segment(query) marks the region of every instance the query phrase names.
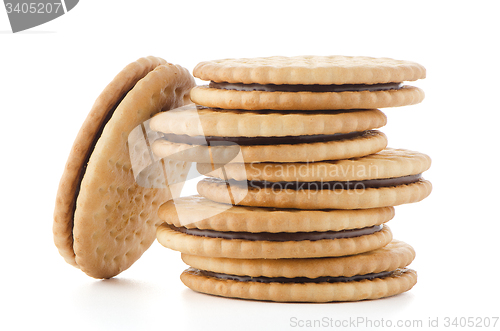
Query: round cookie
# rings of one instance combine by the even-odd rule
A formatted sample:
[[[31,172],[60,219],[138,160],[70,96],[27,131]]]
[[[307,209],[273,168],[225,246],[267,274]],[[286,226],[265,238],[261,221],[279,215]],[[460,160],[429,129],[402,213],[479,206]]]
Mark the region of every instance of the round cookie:
[[[421,102],[424,97],[423,91],[415,87],[402,85],[402,82],[425,78],[425,68],[417,63],[384,58],[333,56],[307,56],[285,57],[276,56],[250,59],[227,59],[202,62],[196,66],[193,72],[194,76],[211,82],[209,86],[198,86],[191,91],[191,100],[198,104],[214,108],[256,110],[260,109],[283,110],[320,110],[374,108],[402,106]]]
[[[403,149],[386,148],[379,152],[362,157],[330,161],[307,163],[289,163],[285,164],[275,163],[235,163],[221,164],[197,163],[197,170],[202,174],[213,177],[238,181],[259,181],[278,182],[287,181],[310,182],[347,181],[358,181],[374,179],[393,178],[420,174],[429,169],[431,164],[431,158],[427,155],[419,152]]]
[[[349,277],[394,270],[408,266],[415,259],[415,250],[409,245],[399,240],[393,240],[384,247],[360,254],[340,257],[334,257],[295,259],[239,259],[206,257],[186,254],[182,254],[182,260],[188,265],[196,269],[225,274],[255,277],[284,277],[288,278],[305,277],[312,279],[320,277]]]
[[[222,296],[260,300],[309,302],[352,301],[385,297],[401,293],[410,289],[416,282],[416,272],[405,268],[415,259],[415,251],[411,246],[401,241],[393,240],[384,247],[364,253],[349,256],[301,259],[239,259],[204,257],[194,255],[182,254],[183,261],[192,267],[182,273],[181,278],[185,285],[196,291]]]
[[[271,84],[290,85],[305,84],[309,85],[318,84],[322,85],[363,84],[372,84],[411,81],[425,78],[426,71],[424,67],[415,62],[385,58],[377,58],[361,56],[342,56],[338,55],[320,56],[307,55],[291,57],[280,56],[216,60],[200,62],[193,70],[194,76],[203,80],[209,80],[217,82],[252,84]]]
[[[273,233],[225,232],[208,230],[190,229],[183,227],[177,227],[163,222],[157,229],[157,239],[159,243],[168,248],[192,255],[215,257],[253,259],[264,259],[303,258],[333,256],[341,256],[357,254],[383,247],[392,240],[392,233],[387,225],[382,225],[366,228],[340,231],[318,232]]]
[[[323,142],[290,144],[268,145],[260,145],[244,146],[235,144],[223,145],[193,145],[185,143],[172,142],[164,139],[158,139],[152,145],[152,149],[156,156],[160,158],[168,157],[167,158],[185,161],[207,163],[219,163],[223,164],[231,162],[243,163],[260,162],[313,162],[327,160],[333,160],[364,156],[377,152],[383,149],[387,146],[387,139],[385,134],[376,130],[364,131],[357,139],[346,139]]]
[[[231,185],[229,196],[226,182],[219,179],[208,178],[199,182],[197,188],[200,195],[217,202],[226,203],[236,202],[237,205],[248,206],[283,208],[314,209],[358,209],[394,206],[421,201],[431,193],[432,187],[430,182],[421,178],[412,183],[376,188],[369,188],[339,189],[319,189],[315,186],[311,189],[264,188],[247,186]]]
[[[275,137],[280,137],[310,135],[331,135],[341,133],[361,132],[382,127],[388,122],[384,113],[377,109],[341,110],[323,112],[319,111],[306,113],[298,111],[291,111],[283,112],[228,110],[203,107],[195,104],[191,104],[173,110],[155,115],[150,122],[151,129],[169,135],[202,136],[207,137],[205,141],[210,142],[210,137],[218,137],[225,138],[225,141],[231,141],[231,137],[267,137],[271,139]]]
[[[194,79],[187,70],[154,57],[140,59],[123,69],[99,96],[78,134],[71,151],[57,193],[53,227],[55,243],[64,259],[94,278],[110,278],[131,266],[154,241],[156,227],[160,221],[156,214],[159,205],[172,198],[172,193],[168,188],[156,189],[138,185],[132,167],[128,148],[135,149],[128,139],[131,132],[154,114],[181,106],[189,101],[188,92],[195,85]],[[186,178],[189,163],[175,162],[175,166],[166,168],[165,162],[158,162],[152,169],[150,182],[166,183],[165,174],[172,178]],[[146,150],[136,156],[148,158],[151,152]]]
[[[83,165],[86,161],[94,143],[94,136],[104,124],[109,114],[113,112],[120,100],[134,87],[137,82],[158,66],[167,63],[163,59],[155,57],[149,57],[147,58],[142,58],[130,64],[122,70],[104,90],[95,102],[89,114],[76,138],[62,176],[57,193],[57,199],[54,214],[53,230],[55,243],[60,253],[68,263],[78,267],[75,260],[75,256],[73,248],[73,214],[75,206],[75,201],[74,197],[79,187],[81,179],[84,170]]]
[[[207,174],[214,176],[225,175],[221,177],[229,181],[229,186],[222,178],[205,178],[197,184],[199,194],[211,200],[223,203],[231,203],[246,206],[310,209],[358,209],[391,206],[420,201],[429,195],[432,189],[431,183],[421,178],[421,173],[430,167],[431,160],[426,154],[404,150],[389,149],[376,154],[351,160],[342,160],[334,162],[283,165],[277,164],[256,164],[254,169],[250,168],[254,165],[240,165],[228,164]],[[202,173],[211,169],[202,166]],[[246,182],[244,178],[252,178]],[[297,177],[298,171],[303,172]],[[238,177],[239,181],[231,180]],[[246,169],[251,169],[247,175]],[[296,169],[301,166],[305,169]]]
[[[385,223],[393,218],[395,213],[393,207],[353,210],[307,210],[266,208],[235,206],[218,203],[199,196],[190,196],[175,199],[167,202],[160,207],[158,213],[160,219],[177,227],[204,229],[218,231],[247,232],[268,232],[272,233],[283,232],[305,232],[338,231],[368,227]]]
[[[266,109],[277,110],[293,110],[300,109],[306,111],[310,111],[334,109],[351,109],[399,107],[421,103],[425,96],[424,92],[420,88],[405,85],[397,90],[371,92],[367,91],[353,92],[278,92],[256,91],[244,91],[224,90],[206,87],[207,86],[198,86],[191,91],[191,100],[203,106],[227,109],[233,109],[262,110]]]
[[[240,281],[228,279],[221,279],[211,276],[207,276],[197,270],[188,269],[182,273],[181,280],[185,285],[195,291],[219,296],[266,301],[287,302],[323,302],[346,301],[357,301],[383,298],[403,293],[411,289],[417,283],[417,273],[413,270],[405,268],[394,270],[390,275],[355,281],[326,282],[288,283],[275,282],[267,283],[256,281]]]
[[[257,162],[266,161],[281,162],[312,161],[360,156],[374,153],[387,146],[387,140],[383,134],[372,129],[380,128],[386,124],[386,116],[378,109],[347,111],[315,112],[307,115],[302,112],[269,112],[230,110],[217,110],[191,105],[165,113],[159,114],[150,121],[150,128],[164,135],[153,143],[153,149],[158,157],[165,157],[181,160],[210,163],[215,162],[222,163],[231,162],[241,150],[241,162]]]

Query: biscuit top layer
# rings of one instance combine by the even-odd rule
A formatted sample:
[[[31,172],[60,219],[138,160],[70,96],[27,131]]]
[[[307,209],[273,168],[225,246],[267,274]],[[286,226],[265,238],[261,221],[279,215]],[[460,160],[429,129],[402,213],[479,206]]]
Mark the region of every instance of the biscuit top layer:
[[[244,137],[274,137],[312,135],[324,135],[340,133],[346,133],[376,129],[385,125],[387,121],[385,114],[376,109],[365,110],[337,111],[330,110],[313,112],[289,111],[284,112],[276,111],[253,111],[231,110],[221,110],[197,106],[193,104],[166,112],[163,112],[153,117],[149,123],[152,130],[167,134],[198,136]]]
[[[231,163],[222,165],[217,163],[213,165],[198,163],[197,168],[200,173],[213,177],[230,179],[238,181],[250,180],[248,181],[293,182],[300,178],[300,182],[314,182],[319,181],[323,182],[336,181],[358,181],[376,179],[394,178],[412,175],[421,174],[430,168],[431,158],[425,154],[410,150],[386,148],[380,152],[363,157],[342,160],[307,163],[289,163],[285,164],[275,163],[259,163],[243,164]]]
[[[218,82],[253,84],[319,84],[323,85],[336,84],[375,84],[410,81],[426,78],[426,69],[418,63],[387,58],[378,58],[355,56],[335,56],[306,56],[286,57],[280,56],[256,58],[226,59],[201,62],[194,68],[193,75],[203,80]]]

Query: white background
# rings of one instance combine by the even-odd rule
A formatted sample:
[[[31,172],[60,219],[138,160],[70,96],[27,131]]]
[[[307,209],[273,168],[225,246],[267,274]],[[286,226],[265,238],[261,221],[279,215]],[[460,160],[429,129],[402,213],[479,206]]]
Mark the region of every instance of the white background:
[[[499,204],[498,153],[499,85],[498,8],[493,2],[381,1],[354,2],[312,1],[291,2],[255,1],[109,1],[82,1],[69,13],[53,21],[22,33],[12,35],[5,10],[0,6],[0,107],[2,123],[1,136],[1,209],[0,329],[103,330],[184,330],[311,329],[293,327],[292,318],[299,320],[329,319],[346,320],[364,317],[373,321],[422,320],[424,327],[437,318],[440,326],[444,326],[446,317],[499,317]],[[427,68],[427,79],[413,83],[426,91],[426,98],[422,104],[400,108],[385,109],[389,123],[383,130],[388,136],[389,146],[412,149],[429,154],[433,160],[432,168],[424,176],[433,182],[434,191],[429,198],[421,203],[396,207],[396,216],[389,224],[396,238],[408,242],[416,249],[417,258],[411,266],[418,271],[418,283],[409,293],[378,301],[332,304],[284,304],[225,299],[196,293],[184,287],[178,278],[184,267],[179,253],[163,248],[156,241],[137,263],[114,279],[104,281],[94,280],[64,262],[53,245],[51,227],[56,188],[75,135],[100,91],[127,64],[142,56],[155,55],[192,70],[199,61],[220,58],[302,54],[326,55],[331,54],[382,56],[419,62]]]

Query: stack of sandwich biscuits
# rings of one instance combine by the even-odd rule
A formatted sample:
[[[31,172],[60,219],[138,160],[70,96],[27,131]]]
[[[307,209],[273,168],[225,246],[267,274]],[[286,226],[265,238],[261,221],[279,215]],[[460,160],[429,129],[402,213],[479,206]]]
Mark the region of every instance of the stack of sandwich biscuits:
[[[157,229],[157,239],[163,246],[182,252],[182,260],[191,267],[180,276],[185,285],[196,291],[226,297],[285,302],[311,302],[354,301],[392,296],[410,290],[417,281],[416,272],[407,267],[415,257],[413,247],[395,239],[386,223],[395,216],[394,206],[421,201],[431,193],[431,184],[421,176],[430,166],[430,158],[424,154],[407,150],[387,148],[387,137],[378,130],[386,124],[386,117],[378,108],[411,105],[423,101],[424,91],[403,83],[425,78],[425,68],[414,62],[362,57],[328,56],[301,56],[219,60],[200,63],[194,70],[194,76],[211,83],[191,89],[191,99],[195,104],[158,114],[150,122],[151,129],[163,135],[150,146],[157,157],[197,163],[197,170],[208,177],[198,183],[198,195],[171,200],[160,206],[158,215],[163,222]]]

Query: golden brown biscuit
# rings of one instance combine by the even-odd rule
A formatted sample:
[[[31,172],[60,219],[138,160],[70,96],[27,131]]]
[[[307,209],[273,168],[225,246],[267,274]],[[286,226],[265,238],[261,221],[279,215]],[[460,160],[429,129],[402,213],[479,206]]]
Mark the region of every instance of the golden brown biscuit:
[[[424,67],[415,62],[385,58],[378,58],[359,56],[341,56],[337,55],[325,56],[314,56],[310,55],[290,57],[280,56],[205,61],[198,64],[193,71],[194,76],[203,80],[209,80],[217,82],[270,84],[317,84],[326,85],[333,84],[337,85],[346,84],[372,84],[411,81],[425,78],[426,72]]]
[[[167,140],[161,139],[156,140],[152,145],[152,149],[156,156],[160,158],[168,157],[169,158],[183,161],[207,163],[218,163],[225,164],[231,162],[239,163],[262,162],[313,162],[327,160],[333,160],[364,156],[381,151],[387,146],[387,138],[383,133],[376,130],[370,130],[353,139],[346,139],[323,142],[290,144],[268,145],[256,145],[246,146],[234,144],[209,146],[205,145],[195,145],[184,143],[172,142]]]
[[[422,153],[401,149],[386,149],[380,152],[363,157],[343,160],[307,163],[259,163],[243,164],[239,163],[219,164],[198,164],[198,169],[201,173],[214,177],[204,179],[198,183],[198,193],[210,200],[244,206],[262,207],[310,209],[359,209],[391,206],[420,201],[430,194],[432,187],[430,183],[422,178],[422,173],[430,168],[431,160],[428,156]]]
[[[164,222],[157,228],[157,238],[159,243],[168,248],[192,255],[215,257],[253,259],[261,259],[302,258],[351,255],[370,251],[384,246],[392,240],[392,233],[387,225],[376,226],[369,228],[357,229],[330,233],[320,232],[274,233],[219,232],[207,230],[199,230],[174,227]],[[334,239],[321,239],[329,238],[333,236],[340,236]]]
[[[55,243],[65,260],[95,278],[106,278],[113,277],[133,264],[151,244],[155,237],[155,228],[158,223],[157,210],[159,205],[173,197],[169,189],[154,189],[137,185],[129,155],[129,134],[139,125],[158,112],[181,106],[189,101],[188,92],[195,85],[193,78],[185,68],[170,64],[159,58],[150,57],[141,59],[124,68],[99,96],[76,138],[60,183],[55,206],[53,231]],[[164,174],[182,178],[186,176],[188,163],[176,162],[176,167],[166,168],[162,161],[150,170],[151,181],[165,183]],[[148,154],[147,150],[138,154]]]
[[[342,110],[323,112],[310,112],[306,113],[298,111],[280,112],[213,109],[192,104],[171,111],[158,114],[153,117],[150,123],[151,129],[165,134],[195,136],[205,136],[209,142],[211,137],[227,137],[228,142],[233,137],[275,137],[310,135],[331,135],[339,133],[345,133],[365,131],[379,128],[385,125],[387,121],[385,114],[376,109],[365,109],[346,111]]]
[[[250,232],[291,232],[336,231],[368,227],[385,223],[392,219],[395,213],[393,207],[351,210],[311,210],[267,208],[235,206],[215,202],[199,196],[188,196],[169,201],[160,206],[158,213],[161,220],[179,227],[205,229],[217,231]]]
[[[228,198],[228,191],[226,183],[220,179],[206,178],[199,182],[197,188],[200,195],[210,200],[222,203],[232,203],[244,206],[281,208],[316,209],[357,209],[393,206],[421,201],[431,193],[432,187],[430,182],[420,178],[411,183],[377,188],[365,188],[362,184],[352,189],[336,188],[334,183],[333,189],[318,189],[318,186],[312,185],[305,189],[290,189],[283,186],[262,188],[250,186],[230,185],[230,193],[231,199]]]
[[[192,267],[182,274],[181,278],[186,285],[196,291],[223,296],[262,300],[283,301],[321,302],[326,301],[352,301],[378,298],[393,295],[406,291],[416,283],[416,273],[404,268],[412,262],[415,256],[415,252],[412,247],[404,242],[394,240],[384,247],[361,254],[342,257],[302,259],[236,259],[204,257],[192,255],[182,254],[183,261]],[[407,273],[408,278],[404,281],[394,281]],[[383,284],[387,288],[378,288]],[[301,293],[295,293],[299,289]]]
[[[384,247],[360,254],[340,257],[308,258],[298,259],[238,259],[206,257],[186,254],[182,254],[182,260],[188,265],[196,269],[226,274],[256,277],[284,277],[288,278],[301,277],[313,278],[324,277],[348,277],[394,270],[408,266],[415,259],[415,251],[411,246],[401,241],[393,240]]]
[[[191,100],[196,103],[204,106],[227,109],[263,110],[267,109],[274,110],[298,110],[311,111],[335,109],[361,109],[395,107],[411,105],[421,103],[425,96],[424,91],[419,88],[412,86],[405,86],[397,90],[370,92],[366,91],[354,92],[273,92],[251,91],[241,91],[225,90],[210,88],[203,86],[198,86],[191,91]]]
[[[419,152],[402,149],[387,148],[379,152],[363,157],[330,161],[303,163],[235,163],[221,164],[197,163],[197,170],[202,174],[213,177],[241,181],[245,180],[274,182],[287,181],[309,182],[346,181],[355,181],[385,178],[392,178],[420,174],[429,169],[432,161],[429,156]]]
[[[295,57],[275,57],[214,60],[202,62],[195,67],[193,74],[198,78],[211,81],[210,85],[197,87],[191,91],[191,98],[195,103],[209,107],[229,109],[315,110],[374,108],[402,106],[421,102],[425,96],[422,90],[411,86],[404,86],[398,83],[425,78],[425,67],[413,62],[382,58],[335,56],[297,56]]]
[[[282,283],[278,282],[266,283],[246,281],[224,280],[204,275],[196,270],[187,270],[182,273],[181,279],[185,285],[193,290],[203,293],[227,297],[267,301],[288,302],[322,302],[345,301],[357,301],[383,298],[403,293],[411,289],[417,283],[417,273],[413,270],[404,268],[396,270],[390,275],[369,280],[340,282],[298,283]]]

